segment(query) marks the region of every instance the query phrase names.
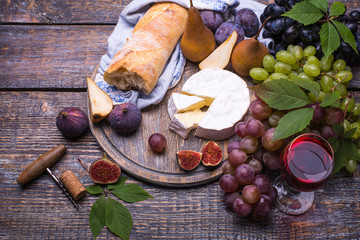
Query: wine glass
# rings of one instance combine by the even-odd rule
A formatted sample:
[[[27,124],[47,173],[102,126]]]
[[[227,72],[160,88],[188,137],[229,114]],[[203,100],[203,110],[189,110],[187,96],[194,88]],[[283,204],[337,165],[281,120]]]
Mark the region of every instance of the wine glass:
[[[292,215],[298,215],[303,213],[310,209],[314,200],[314,190],[321,188],[329,179],[332,174],[334,166],[334,154],[331,145],[323,138],[317,134],[307,133],[298,136],[289,143],[281,155],[280,162],[280,167],[281,175],[275,181],[274,185],[278,192],[278,196],[276,200],[277,207],[283,212]]]

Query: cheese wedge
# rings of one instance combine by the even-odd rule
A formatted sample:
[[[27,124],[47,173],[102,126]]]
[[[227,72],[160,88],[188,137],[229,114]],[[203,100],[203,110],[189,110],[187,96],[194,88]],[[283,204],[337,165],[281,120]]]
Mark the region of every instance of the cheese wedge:
[[[245,81],[237,75],[229,71],[220,69],[204,69],[190,77],[185,83],[182,89],[182,93],[193,96],[197,96],[205,99],[208,106],[210,106],[205,115],[199,123],[195,135],[206,139],[215,140],[221,140],[229,138],[235,134],[234,129],[236,123],[240,121],[246,113],[250,104],[250,94]]]
[[[200,110],[201,109],[197,109],[195,110],[182,113],[178,113],[173,116],[173,118],[170,123],[169,128],[169,129],[173,131],[185,139],[188,137],[189,132],[193,129],[197,128],[198,125],[200,121],[201,121],[205,114],[206,113]]]
[[[206,102],[204,99],[196,96],[192,96],[176,93],[172,93],[172,94],[168,102],[168,112],[171,119],[173,118],[174,114],[189,111],[196,109],[199,109],[205,106]]]

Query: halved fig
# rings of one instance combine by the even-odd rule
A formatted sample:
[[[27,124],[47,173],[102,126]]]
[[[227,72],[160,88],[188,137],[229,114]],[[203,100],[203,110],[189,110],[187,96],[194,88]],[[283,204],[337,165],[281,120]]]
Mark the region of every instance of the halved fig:
[[[213,141],[208,141],[202,149],[202,163],[206,166],[217,166],[222,160],[223,156],[222,151],[218,144],[217,144]]]
[[[189,150],[181,150],[183,151],[179,151],[175,154],[177,155],[178,162],[181,168],[188,171],[195,169],[200,163],[202,158],[202,153],[197,152]]]
[[[89,169],[89,173],[90,177],[95,183],[102,184],[111,184],[117,182],[121,174],[121,170],[120,168],[117,164],[112,161],[108,159],[105,153],[103,153],[103,158],[95,161],[91,165]]]

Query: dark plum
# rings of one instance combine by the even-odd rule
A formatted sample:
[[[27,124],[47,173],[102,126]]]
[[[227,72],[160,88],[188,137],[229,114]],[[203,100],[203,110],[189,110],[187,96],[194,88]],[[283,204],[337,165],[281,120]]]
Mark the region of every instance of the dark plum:
[[[240,25],[243,29],[246,37],[252,37],[258,32],[260,24],[259,20],[257,16],[254,11],[248,8],[243,8],[245,9],[241,9],[236,13],[234,22]]]
[[[224,22],[222,14],[219,12],[208,10],[203,10],[199,12],[206,27],[207,27],[214,33],[215,33],[218,27]]]
[[[244,30],[240,25],[230,21],[228,21],[223,23],[218,27],[218,28],[215,33],[215,39],[217,44],[220,45],[226,40],[227,40],[233,31],[236,31],[238,35],[237,38],[236,43],[237,43],[243,40],[245,36],[245,34]]]

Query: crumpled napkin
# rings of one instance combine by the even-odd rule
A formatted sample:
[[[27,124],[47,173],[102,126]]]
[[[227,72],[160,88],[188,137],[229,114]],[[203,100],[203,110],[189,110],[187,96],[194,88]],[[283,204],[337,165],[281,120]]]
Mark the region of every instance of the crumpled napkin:
[[[125,43],[127,38],[131,35],[134,27],[139,20],[154,3],[163,2],[169,2],[165,0],[134,0],[123,10],[116,26],[114,30],[108,39],[108,49],[106,54],[102,56],[95,79],[96,84],[105,92],[110,96],[115,105],[125,102],[129,102],[135,104],[141,109],[153,104],[159,103],[165,95],[168,89],[173,88],[181,79],[186,61],[180,50],[180,44],[178,43],[163,70],[156,85],[150,94],[146,95],[142,92],[135,90],[122,91],[104,81],[103,76],[104,72],[109,65],[112,58],[122,47]],[[212,10],[222,12],[226,18],[232,19],[235,12],[243,8],[249,8],[253,10],[259,18],[265,7],[263,4],[250,0],[242,1],[239,6],[239,0],[193,0],[193,6],[200,10]],[[190,0],[173,0],[171,1],[187,8],[190,7]]]

